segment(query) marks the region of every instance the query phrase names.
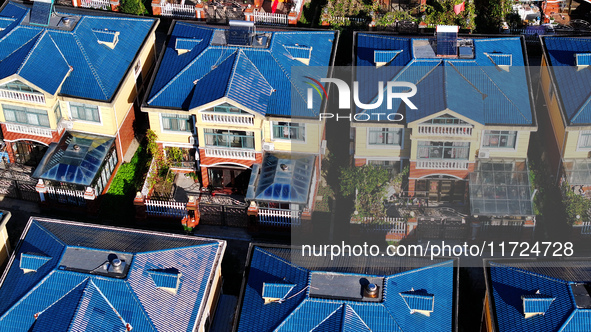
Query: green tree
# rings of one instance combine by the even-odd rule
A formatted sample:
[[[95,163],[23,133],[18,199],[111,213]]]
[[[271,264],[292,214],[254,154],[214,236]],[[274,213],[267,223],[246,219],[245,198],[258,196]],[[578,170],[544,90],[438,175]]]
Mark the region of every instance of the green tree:
[[[370,165],[366,165],[361,167],[343,168],[341,170],[340,182],[342,195],[346,197],[354,197],[356,193],[356,209],[361,217],[372,217],[379,220],[385,216],[385,211],[383,203],[385,192],[390,180],[390,172],[386,169]]]
[[[563,200],[565,207],[567,219],[567,223],[570,225],[574,224],[577,220],[586,221],[590,219],[589,211],[591,208],[591,201],[585,197],[574,192],[566,182],[562,188],[564,191]]]
[[[120,3],[119,7],[119,11],[124,13],[138,15],[143,15],[148,14],[148,12],[145,7],[141,0],[121,0]]]

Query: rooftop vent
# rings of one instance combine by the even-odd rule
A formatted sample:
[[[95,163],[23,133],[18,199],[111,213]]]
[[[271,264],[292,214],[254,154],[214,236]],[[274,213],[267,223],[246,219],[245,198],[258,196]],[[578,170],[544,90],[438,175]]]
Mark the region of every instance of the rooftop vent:
[[[115,278],[126,278],[129,268],[129,261],[130,263],[134,255],[127,253],[114,253],[110,251],[73,247],[67,247],[59,264],[59,269],[62,270],[99,275]]]
[[[35,25],[44,26],[48,26],[50,21],[52,10],[53,4],[53,0],[34,0],[33,7],[30,12],[29,23]]]
[[[161,289],[173,294],[176,294],[179,288],[180,284],[180,278],[182,274],[176,269],[159,269],[157,270],[152,270],[148,271],[148,272],[157,288]]]
[[[436,28],[437,46],[437,56],[457,56],[457,43],[459,27],[457,26],[438,25]]]
[[[23,271],[25,273],[35,272],[42,266],[52,258],[42,254],[36,253],[21,253],[20,261],[19,266]]]
[[[323,272],[311,272],[309,297],[366,302],[381,302],[383,295],[383,287],[384,281],[383,277],[361,276],[354,274],[347,274]]]
[[[115,47],[118,41],[119,32],[106,29],[92,29],[92,30],[96,37],[99,44],[102,44],[112,49]]]
[[[175,50],[177,51],[178,55],[181,55],[191,51],[197,45],[202,42],[202,39],[186,38],[177,38],[175,44]]]
[[[306,65],[310,65],[309,64],[311,57],[312,47],[299,45],[300,44],[295,44],[297,45],[291,46],[284,45],[284,47],[287,51],[288,52],[290,57],[301,62]]]
[[[590,64],[591,66],[591,53],[578,53],[576,54],[575,55],[576,65],[578,70],[580,70],[589,67]]]
[[[385,65],[393,61],[403,50],[375,50],[374,53],[374,62],[376,65],[376,67],[380,67]]]
[[[422,314],[426,316],[430,316],[430,313],[434,311],[434,295],[428,293],[424,290],[414,290],[412,287],[410,291],[404,292],[399,293],[405,302],[410,311],[411,314],[418,313]]]
[[[552,303],[555,299],[555,297],[548,296],[546,295],[542,295],[538,289],[535,294],[527,295],[522,296],[523,305],[525,318],[528,318],[539,315],[544,315],[547,311]]]
[[[296,285],[289,283],[263,283],[262,296],[265,304],[276,302],[281,303],[291,292]]]

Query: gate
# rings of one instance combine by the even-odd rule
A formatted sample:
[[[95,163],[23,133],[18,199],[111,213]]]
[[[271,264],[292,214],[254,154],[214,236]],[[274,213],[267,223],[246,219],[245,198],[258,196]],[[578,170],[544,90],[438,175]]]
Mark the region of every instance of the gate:
[[[7,197],[34,202],[40,202],[40,197],[35,188],[37,182],[17,179],[13,179],[5,177],[0,177],[0,195]]]
[[[248,218],[246,213],[247,205],[228,205],[200,202],[199,206],[200,218],[200,223],[206,225],[226,226],[235,227],[242,227],[246,228],[248,225]]]
[[[465,240],[469,239],[470,233],[470,223],[464,223],[460,220],[445,218],[432,218],[428,219],[424,218],[419,218],[416,231],[419,239],[431,239],[454,240]]]

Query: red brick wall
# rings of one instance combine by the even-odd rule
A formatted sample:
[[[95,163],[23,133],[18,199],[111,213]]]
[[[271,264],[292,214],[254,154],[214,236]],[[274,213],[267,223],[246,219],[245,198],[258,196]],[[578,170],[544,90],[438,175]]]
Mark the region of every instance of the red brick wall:
[[[233,163],[243,165],[247,167],[252,167],[252,165],[256,163],[260,164],[262,163],[263,153],[256,153],[256,160],[243,160],[226,158],[222,158],[206,157],[203,149],[199,149],[200,163],[202,165],[207,165],[205,166],[201,166],[202,182],[202,186],[208,186],[209,182],[207,168],[208,166],[220,163]]]
[[[428,169],[416,169],[416,162],[410,162],[409,183],[409,192],[414,192],[415,188],[415,180],[426,176],[433,175],[448,175],[457,177],[463,179],[467,179],[470,173],[474,171],[475,163],[469,163],[467,170]]]
[[[355,158],[354,163],[355,161],[355,166],[360,167],[366,165],[367,161],[366,159],[362,158]]]
[[[123,159],[129,148],[135,136],[133,125],[135,118],[135,110],[133,105],[129,110],[128,113],[119,130],[119,133],[116,139],[118,141],[120,140],[120,145],[117,141],[117,149],[120,153],[119,155],[121,160]],[[119,151],[121,149],[122,151]]]
[[[9,153],[10,162],[15,162],[14,153],[12,147],[12,142],[22,140],[29,140],[39,142],[48,145],[53,142],[58,142],[62,136],[56,131],[52,131],[52,138],[43,137],[18,133],[10,132],[6,130],[6,124],[1,124],[1,128],[3,135],[5,142],[6,140],[7,149],[8,155]],[[62,131],[62,133],[66,131]]]

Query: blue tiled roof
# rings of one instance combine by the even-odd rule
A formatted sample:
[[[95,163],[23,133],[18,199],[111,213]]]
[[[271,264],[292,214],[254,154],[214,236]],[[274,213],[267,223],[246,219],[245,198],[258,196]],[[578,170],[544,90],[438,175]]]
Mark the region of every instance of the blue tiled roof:
[[[122,279],[102,275],[79,272],[58,267],[62,254],[70,245],[70,240],[75,241],[75,245],[82,248],[97,241],[108,244],[111,240],[105,228],[91,225],[32,219],[27,232],[12,258],[7,274],[0,287],[0,331],[126,331],[127,323],[136,331],[192,331],[198,317],[199,310],[207,290],[209,279],[215,272],[218,254],[222,244],[212,240],[179,238],[173,235],[153,234],[121,229],[112,229],[133,247],[143,251],[132,251],[133,258],[126,277]],[[24,273],[20,268],[23,255],[43,255],[51,258],[34,272]],[[165,274],[176,270],[179,282],[176,294],[157,288],[171,285]],[[154,271],[160,271],[165,278],[154,284]],[[115,253],[120,247],[116,246],[107,250]]]
[[[53,258],[42,255],[34,253],[35,254],[26,253],[22,253],[20,261],[20,268],[26,270],[36,271],[47,262]]]
[[[242,303],[238,331],[255,331],[259,332],[274,331],[375,331],[452,331],[454,312],[454,274],[453,261],[446,261],[389,275],[354,274],[359,277],[384,277],[383,302],[366,302],[313,297],[309,296],[310,274],[314,271],[298,265],[288,259],[290,253],[289,249],[270,249],[254,247]],[[411,314],[404,300],[399,294],[414,288],[418,290],[424,290],[437,298],[433,312],[428,316],[418,313]],[[264,304],[262,297],[264,284],[287,282],[295,285],[287,297],[280,303]],[[347,273],[340,268],[341,273]]]
[[[148,273],[152,278],[156,287],[176,289],[178,288],[178,283],[180,279],[180,275],[179,275],[178,271],[156,270],[149,270]]]
[[[578,70],[576,63],[576,54],[591,52],[591,38],[587,37],[543,37],[546,52],[554,74],[555,83],[560,95],[564,113],[568,122],[572,124],[587,124],[591,123],[591,75],[588,69],[582,70]]]
[[[178,108],[188,110],[201,106],[225,96],[237,103],[263,115],[318,117],[319,103],[311,110],[307,109],[305,97],[306,84],[293,77],[292,68],[305,65],[296,58],[310,59],[309,66],[324,66],[324,69],[316,69],[311,76],[326,77],[330,63],[334,39],[337,34],[333,31],[271,31],[257,30],[271,35],[269,48],[257,48],[220,45],[211,45],[214,33],[226,30],[183,22],[176,22],[153,83],[147,102],[149,106]],[[193,46],[189,52],[179,54],[175,48],[179,43],[183,45],[187,39],[198,39],[203,41]],[[300,94],[291,100],[293,92]]]
[[[489,262],[490,281],[487,289],[492,298],[493,316],[500,332],[511,331],[531,332],[536,331],[589,331],[591,327],[591,309],[577,308],[571,286],[576,282],[584,282],[578,275],[577,280],[564,280],[549,275],[541,274],[529,267],[516,267],[494,262]],[[568,262],[563,266],[555,269],[563,270],[557,272],[558,277],[568,275]],[[525,313],[540,313],[529,318],[525,318]],[[541,261],[542,271],[549,271],[553,268],[544,267]],[[587,280],[591,279],[591,274],[587,274]]]
[[[432,311],[434,303],[434,296],[425,292],[421,292],[412,290],[413,291],[401,292],[400,295],[405,301],[408,307],[412,311],[416,310],[425,311]]]
[[[297,285],[289,283],[263,283],[262,297],[271,298],[282,299],[286,297],[293,289]]]
[[[366,103],[372,103],[377,96],[376,89],[378,81],[390,81],[409,82],[417,85],[417,94],[410,99],[418,109],[413,111],[399,99],[395,99],[389,111],[385,102],[379,107],[373,110],[356,110],[369,114],[372,120],[378,120],[378,113],[387,114],[399,112],[405,114],[405,122],[410,123],[447,109],[483,124],[531,125],[533,121],[528,83],[521,41],[519,37],[499,38],[473,39],[475,57],[471,59],[449,58],[439,58],[416,53],[412,42],[422,42],[428,44],[428,39],[365,33],[358,33],[356,43],[356,65],[362,67],[357,70],[357,81],[373,83],[361,85],[367,88],[360,88],[360,101]],[[389,62],[387,66],[376,68],[376,62]],[[509,71],[503,70],[496,66],[510,66]],[[392,61],[392,56],[397,51],[401,51]]]
[[[152,27],[155,19],[106,16],[81,15],[74,10],[70,12],[57,14],[80,18],[72,31],[48,27],[30,25],[23,23],[31,9],[9,1],[0,13],[0,27],[7,27],[0,32],[0,79],[16,74],[49,93],[53,94],[57,91],[60,94],[83,98],[107,101],[111,99]],[[97,42],[97,30],[120,31],[117,45],[112,49]],[[62,83],[61,90],[57,90]]]

